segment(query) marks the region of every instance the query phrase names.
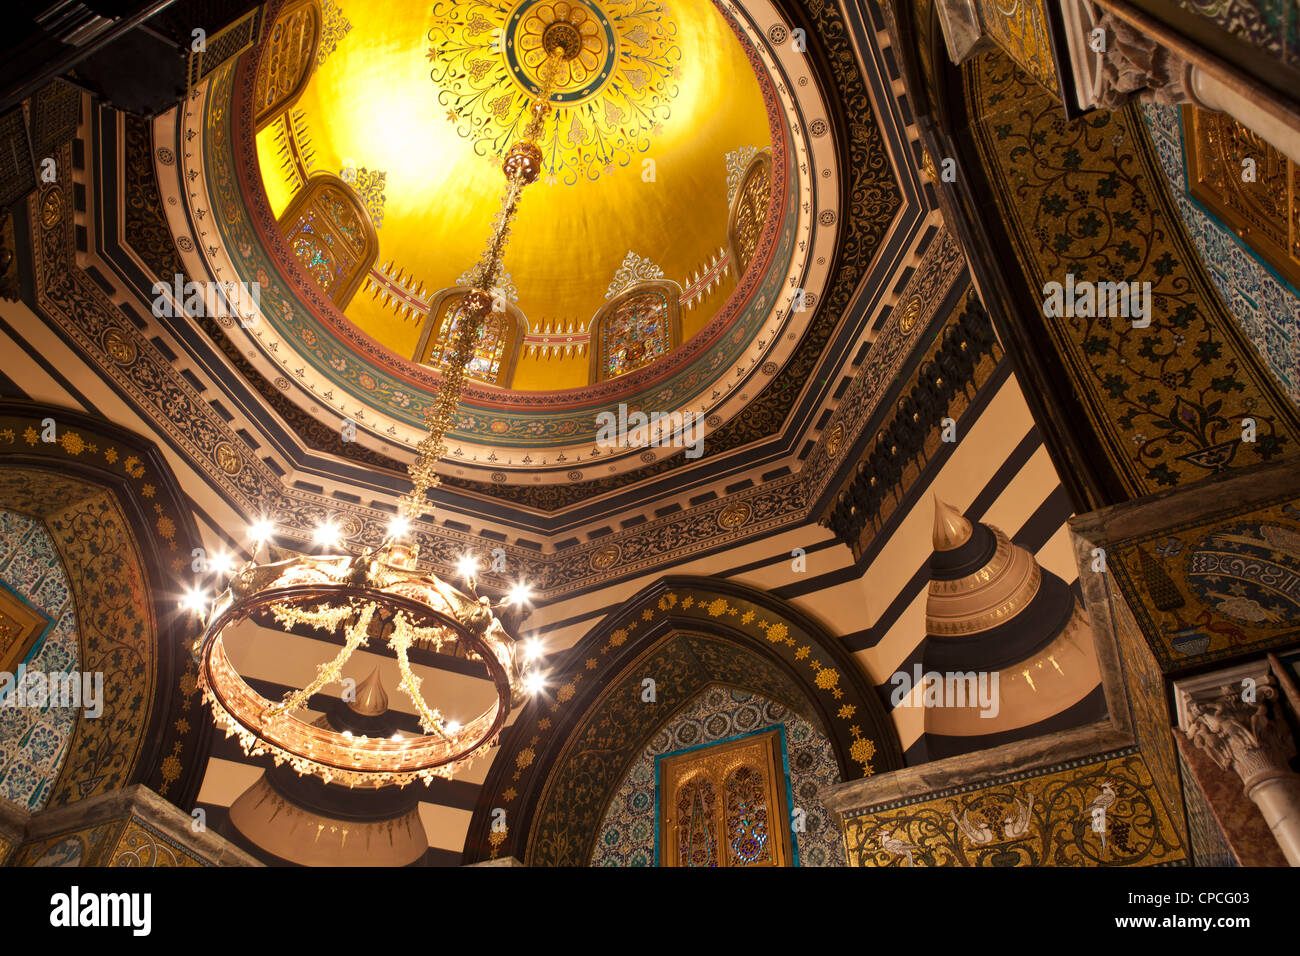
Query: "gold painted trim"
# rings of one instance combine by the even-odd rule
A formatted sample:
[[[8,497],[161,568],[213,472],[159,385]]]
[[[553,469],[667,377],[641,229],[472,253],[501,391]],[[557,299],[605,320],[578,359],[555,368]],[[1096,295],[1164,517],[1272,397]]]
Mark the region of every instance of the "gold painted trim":
[[[1041,570],[1035,562],[1026,583],[1017,588],[1013,595],[992,609],[974,617],[937,617],[927,608],[927,632],[939,636],[965,636],[992,629],[1020,613],[1035,598],[1041,583]]]
[[[937,597],[947,597],[975,591],[986,586],[1005,572],[1012,561],[1013,553],[1013,545],[1002,531],[992,526],[987,526],[993,533],[997,541],[995,553],[984,567],[964,577],[950,580],[931,580],[929,588],[930,594]]]
[[[1189,104],[1181,107],[1187,189],[1187,193],[1293,285],[1300,287],[1300,166],[1226,114],[1208,112]],[[1234,129],[1254,140],[1248,153],[1221,142],[1214,137],[1225,138],[1224,129]],[[1253,192],[1281,207],[1282,221],[1266,216]],[[1253,159],[1255,179],[1249,183],[1242,178],[1244,159]],[[1228,168],[1216,174],[1215,152]],[[1253,209],[1261,218],[1253,223],[1248,211]],[[1271,183],[1275,190],[1271,197],[1266,195]]]

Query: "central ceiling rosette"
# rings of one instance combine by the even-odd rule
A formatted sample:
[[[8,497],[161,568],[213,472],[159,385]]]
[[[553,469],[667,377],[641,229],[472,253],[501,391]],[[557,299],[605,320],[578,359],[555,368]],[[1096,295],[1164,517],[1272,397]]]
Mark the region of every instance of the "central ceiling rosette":
[[[584,177],[592,180],[628,164],[650,149],[653,137],[661,133],[677,92],[682,52],[676,41],[677,29],[664,6],[643,0],[607,0],[603,3],[527,0],[512,9],[489,0],[434,4],[435,26],[429,31],[431,72],[447,117],[481,154],[502,156],[517,136],[528,102],[539,90],[539,72],[549,50],[559,46],[562,59],[551,100],[555,108],[541,140],[547,181],[574,184]]]

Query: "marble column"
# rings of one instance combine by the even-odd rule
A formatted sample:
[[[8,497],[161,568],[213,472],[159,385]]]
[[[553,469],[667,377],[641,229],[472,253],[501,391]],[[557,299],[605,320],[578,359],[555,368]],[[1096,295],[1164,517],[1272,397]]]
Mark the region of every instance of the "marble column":
[[[1290,865],[1300,867],[1300,776],[1291,770],[1288,762],[1297,752],[1287,726],[1278,709],[1277,686],[1266,660],[1259,660],[1224,670],[1175,682],[1178,729],[1222,770],[1233,772],[1241,779],[1246,796],[1255,803]]]

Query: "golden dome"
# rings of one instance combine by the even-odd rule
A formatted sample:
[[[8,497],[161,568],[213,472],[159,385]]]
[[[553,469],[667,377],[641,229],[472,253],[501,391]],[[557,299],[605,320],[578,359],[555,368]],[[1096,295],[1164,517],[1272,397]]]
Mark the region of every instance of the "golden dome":
[[[643,6],[624,0],[453,4],[395,0],[346,8],[351,28],[318,64],[289,117],[266,126],[256,137],[262,182],[275,215],[282,215],[307,174],[383,173],[376,270],[403,275],[424,301],[454,286],[477,261],[498,210],[504,179],[501,169],[514,119],[528,108],[540,48],[550,35],[573,45],[541,145],[544,167],[521,203],[505,261],[514,301],[534,332],[558,326],[584,334],[629,252],[684,288],[726,249],[729,206],[729,153],[770,147],[772,140],[768,109],[746,49],[717,8],[707,0],[681,0],[647,21]],[[422,329],[417,313],[406,317],[363,288],[344,309],[353,324],[400,356],[413,357]],[[524,351],[514,372],[514,389],[574,389],[588,384],[588,359],[577,355],[543,359]],[[682,315],[681,341],[686,341],[716,313],[736,284],[733,274]],[[494,28],[504,32],[500,49],[484,46],[472,63],[463,43],[491,44]]]

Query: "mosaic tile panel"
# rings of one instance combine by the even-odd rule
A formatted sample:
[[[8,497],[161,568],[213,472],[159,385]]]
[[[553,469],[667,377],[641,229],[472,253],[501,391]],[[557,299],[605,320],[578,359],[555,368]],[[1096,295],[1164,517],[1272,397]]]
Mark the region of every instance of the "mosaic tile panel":
[[[844,866],[844,858],[839,834],[817,796],[822,787],[840,781],[831,743],[810,723],[782,705],[747,692],[714,686],[705,690],[700,697],[657,734],[630,769],[608,806],[591,863],[597,866],[655,866],[655,758],[685,748],[708,744],[776,725],[784,727],[792,806],[805,811],[805,832],[794,834],[799,866]]]
[[[77,669],[79,660],[77,624],[69,585],[51,539],[40,522],[15,512],[0,511],[0,580],[52,619],[53,625],[35,647],[27,664],[28,670],[50,674],[67,673]],[[50,789],[67,754],[69,741],[76,719],[76,711],[65,708],[0,706],[0,796],[34,812],[44,808],[50,796]]]
[[[1293,402],[1300,406],[1300,297],[1215,218],[1207,213],[1187,195],[1182,133],[1178,107],[1149,105],[1143,107],[1145,121],[1176,206],[1210,276],[1243,331]]]
[[[1294,0],[1173,0],[1178,6],[1210,21],[1220,29],[1271,57],[1295,65],[1300,62],[1300,36],[1297,22],[1300,18]]]
[[[1116,866],[1186,865],[1187,855],[1179,829],[1170,818],[1141,753],[1131,750],[1113,756],[1072,761],[1045,769],[1010,774],[1000,778],[867,807],[846,816],[843,826],[849,865],[867,867],[907,866],[911,867]]]

